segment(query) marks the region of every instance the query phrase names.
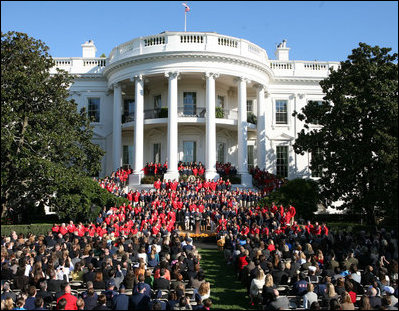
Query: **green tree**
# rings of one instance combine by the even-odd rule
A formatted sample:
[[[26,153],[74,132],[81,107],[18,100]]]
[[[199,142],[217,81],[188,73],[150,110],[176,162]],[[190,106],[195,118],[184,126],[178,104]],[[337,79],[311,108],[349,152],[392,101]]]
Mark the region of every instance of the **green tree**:
[[[312,158],[311,169],[323,171],[319,182],[321,189],[321,197],[329,202],[340,200],[344,202],[340,209],[347,208],[353,212],[366,216],[368,223],[373,224],[377,223],[377,218],[387,216],[397,221],[398,171],[398,79],[397,53],[390,54],[391,48],[372,47],[360,42],[359,47],[353,50],[346,61],[340,63],[338,70],[331,70],[330,76],[319,83],[325,94],[324,103],[310,102],[300,113],[294,112],[298,119],[305,121],[305,128],[299,134],[294,146],[295,152],[302,154],[307,151],[317,155]],[[322,128],[310,130],[308,124],[317,119]]]
[[[48,53],[48,48],[42,41],[34,39],[23,33],[9,32],[1,35],[1,105],[2,109],[1,120],[1,181],[2,217],[13,215],[23,216],[33,211],[36,204],[57,206],[57,201],[62,200],[61,195],[68,193],[69,185],[80,180],[85,176],[95,176],[101,167],[100,160],[104,153],[99,147],[91,142],[93,130],[84,108],[78,113],[76,103],[72,100],[68,100],[68,88],[74,80],[67,72],[59,70],[53,76],[49,72],[50,68],[54,66],[54,61]],[[64,190],[57,194],[57,189],[62,186]],[[68,212],[67,208],[71,207],[64,206],[63,212]]]

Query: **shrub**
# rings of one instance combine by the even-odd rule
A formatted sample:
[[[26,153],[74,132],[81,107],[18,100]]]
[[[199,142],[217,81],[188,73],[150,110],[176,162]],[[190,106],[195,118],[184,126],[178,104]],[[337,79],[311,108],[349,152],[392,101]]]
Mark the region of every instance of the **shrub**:
[[[12,231],[16,231],[17,234],[23,233],[25,236],[29,233],[31,233],[35,235],[47,235],[47,232],[51,230],[53,224],[50,224],[42,223],[40,224],[16,225],[2,225],[1,228],[1,235],[10,235]]]
[[[215,114],[216,118],[224,118],[224,112],[222,108],[220,107],[216,107],[215,110]]]
[[[304,218],[305,220],[314,218],[314,214],[317,210],[317,205],[319,202],[319,198],[318,185],[315,181],[308,179],[295,179],[289,181],[280,188],[276,190],[261,200],[260,199],[260,204],[270,206],[273,202],[277,205],[282,205],[288,208],[288,205],[292,205],[296,208],[297,214],[296,218]]]
[[[257,124],[257,117],[252,112],[248,112],[247,117],[247,122],[254,124]]]
[[[141,180],[141,184],[154,184],[154,182],[159,178],[156,176],[151,175],[147,176],[144,176]]]
[[[168,116],[168,108],[166,107],[164,107],[160,109],[159,114],[159,118],[167,118]]]

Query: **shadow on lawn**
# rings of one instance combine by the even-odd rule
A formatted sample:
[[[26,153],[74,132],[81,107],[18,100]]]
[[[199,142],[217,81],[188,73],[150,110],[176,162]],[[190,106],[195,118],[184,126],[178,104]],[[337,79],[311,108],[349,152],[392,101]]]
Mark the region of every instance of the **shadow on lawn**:
[[[218,250],[200,249],[200,253],[202,257],[201,265],[207,277],[206,278],[211,284],[211,298],[213,302],[213,307],[220,309],[249,309],[249,300],[246,296],[246,289],[236,277],[233,267],[231,265],[227,265],[225,261],[222,253],[218,252]]]

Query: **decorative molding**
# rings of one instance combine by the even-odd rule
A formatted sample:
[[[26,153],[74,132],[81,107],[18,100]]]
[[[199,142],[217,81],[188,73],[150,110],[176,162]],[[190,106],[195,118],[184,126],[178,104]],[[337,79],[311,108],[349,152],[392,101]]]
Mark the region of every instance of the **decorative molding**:
[[[234,81],[237,83],[241,82],[245,82],[247,84],[252,83],[250,82],[252,81],[247,78],[243,76],[239,76],[239,77],[234,78]]]
[[[168,72],[164,72],[166,73],[164,74],[166,78],[172,79],[179,78],[180,76],[180,72],[176,71],[172,72],[172,71]]]
[[[152,63],[150,62],[161,60],[175,59],[188,57],[195,60],[213,61],[229,63],[235,63],[249,67],[254,68],[266,74],[271,78],[274,78],[274,74],[273,70],[264,63],[251,59],[249,59],[239,56],[230,55],[228,56],[217,53],[212,55],[210,52],[203,52],[208,54],[198,54],[202,52],[191,53],[183,52],[165,52],[163,53],[159,53],[151,54],[151,56],[147,55],[134,56],[123,59],[111,64],[108,64],[104,69],[103,74],[106,76],[112,74],[115,70],[123,68],[133,64]]]
[[[205,78],[206,79],[211,78],[215,79],[219,78],[220,74],[219,73],[209,72],[205,72],[203,79]]]

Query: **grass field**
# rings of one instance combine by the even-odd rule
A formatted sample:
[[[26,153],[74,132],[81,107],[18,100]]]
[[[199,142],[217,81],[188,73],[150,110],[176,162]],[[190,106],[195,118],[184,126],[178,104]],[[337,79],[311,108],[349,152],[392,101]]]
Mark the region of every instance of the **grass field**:
[[[237,278],[231,265],[227,265],[224,259],[223,254],[216,249],[198,249],[202,257],[201,262],[201,266],[206,275],[206,280],[211,283],[211,299],[213,303],[212,309],[216,309],[229,310],[233,309],[244,310],[250,309],[249,299],[246,295],[246,290],[239,280]]]

